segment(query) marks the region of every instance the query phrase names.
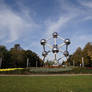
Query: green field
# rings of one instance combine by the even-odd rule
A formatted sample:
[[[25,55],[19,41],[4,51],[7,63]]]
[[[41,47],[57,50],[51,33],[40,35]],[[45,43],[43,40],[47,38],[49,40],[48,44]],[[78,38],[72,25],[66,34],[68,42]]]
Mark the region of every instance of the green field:
[[[88,75],[86,76],[0,76],[0,92],[92,92],[92,76]]]

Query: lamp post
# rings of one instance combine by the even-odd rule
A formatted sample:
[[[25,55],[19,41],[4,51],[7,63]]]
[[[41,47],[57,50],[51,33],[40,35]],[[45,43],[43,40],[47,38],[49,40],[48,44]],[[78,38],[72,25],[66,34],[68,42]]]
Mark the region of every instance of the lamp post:
[[[82,56],[82,67],[84,67],[84,58]]]
[[[27,69],[29,66],[29,58],[27,58]]]
[[[0,57],[0,69],[2,65],[2,57]]]

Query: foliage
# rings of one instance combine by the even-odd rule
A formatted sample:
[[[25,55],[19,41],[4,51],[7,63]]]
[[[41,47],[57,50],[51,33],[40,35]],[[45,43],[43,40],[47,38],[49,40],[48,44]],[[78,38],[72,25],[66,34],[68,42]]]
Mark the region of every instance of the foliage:
[[[8,49],[4,46],[0,46],[0,68],[12,68],[16,67],[14,68],[18,67],[16,68],[20,67],[24,67],[23,68],[27,67],[27,60],[29,60],[28,62],[28,66],[31,67],[36,67],[36,66],[38,67],[43,66],[44,63],[40,57],[39,59],[39,56],[34,52],[30,50],[25,50],[22,48],[21,47],[19,44],[15,44],[14,47],[9,50],[6,50]],[[71,55],[70,56],[67,61],[68,62],[63,62],[66,63],[68,64],[66,65],[80,66],[81,63],[82,65],[82,56],[84,59],[84,65],[87,67],[92,67],[92,43],[87,43],[83,49],[82,49],[79,47],[77,48],[75,52]],[[49,66],[54,64],[53,63],[52,61],[48,61],[44,64]]]
[[[35,67],[37,68],[32,67],[30,68],[10,68],[4,69],[0,69],[0,74],[24,74],[28,75],[35,74],[92,74],[92,68],[89,67],[87,68],[74,67],[70,67],[58,68],[41,68],[37,67],[39,68]]]
[[[26,67],[26,62],[25,51],[23,50],[19,51],[21,50],[17,50],[14,48],[15,49],[11,49],[10,52],[10,63],[9,61],[10,67]]]
[[[26,69],[24,68],[8,68],[6,69],[0,69],[0,74],[11,74],[9,75],[14,74],[26,74],[25,70],[26,72]]]
[[[23,69],[25,68],[8,68],[6,69],[0,69],[0,72],[7,71],[11,71]]]
[[[41,66],[41,64],[43,61],[38,57],[36,53],[35,53],[30,50],[26,50],[28,51],[25,51],[26,58],[30,59],[29,60],[29,66],[32,67],[36,67],[36,63],[37,63],[37,67]]]
[[[79,48],[81,47],[77,48],[77,50],[69,57],[68,62],[70,62],[71,65],[80,66],[78,65],[82,64],[82,58],[83,56],[85,66],[88,67],[92,67],[92,44],[91,43],[87,43],[83,49]]]
[[[25,50],[21,48],[19,44],[15,44],[14,47],[9,50],[7,50],[5,46],[0,46],[0,58],[2,58],[1,68],[12,68],[16,67],[14,68],[23,67],[21,68],[27,67],[27,60],[29,57],[29,66],[34,67],[35,67],[37,63],[37,66],[41,66],[42,61],[43,62],[36,53],[31,51],[32,50]]]
[[[37,74],[42,73],[54,73],[52,74],[57,73],[59,73],[57,74],[62,73],[66,73],[64,72],[68,73],[67,72],[72,70],[72,68],[71,67],[68,67],[64,68],[30,68],[29,71],[31,73],[39,73]]]
[[[87,43],[83,50],[83,56],[85,61],[85,65],[88,66],[92,66],[92,44],[91,43]]]
[[[49,66],[54,64],[54,61],[49,61],[48,59],[45,63],[45,65],[48,65]]]
[[[81,48],[80,47],[78,48],[77,49],[74,54],[73,54],[71,58],[72,58],[73,61],[75,61],[75,65],[78,66],[80,65],[82,54]]]
[[[87,67],[82,68],[80,67],[76,67],[71,70],[73,71],[70,71],[70,73],[75,74],[92,74],[92,69],[86,68]]]

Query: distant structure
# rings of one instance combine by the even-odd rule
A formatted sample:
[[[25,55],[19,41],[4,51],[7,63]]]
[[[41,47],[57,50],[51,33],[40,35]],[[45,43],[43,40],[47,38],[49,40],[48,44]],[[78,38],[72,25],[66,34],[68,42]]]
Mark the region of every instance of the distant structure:
[[[48,53],[52,52],[54,55],[54,65],[58,65],[60,59],[62,59],[62,57],[58,59],[57,60],[57,55],[59,52],[63,53],[64,56],[63,57],[65,56],[67,58],[69,55],[68,49],[68,45],[71,43],[69,39],[63,39],[62,36],[61,38],[57,32],[53,32],[55,33],[52,33],[52,37],[48,37],[48,39],[42,39],[40,42],[43,47],[42,57],[43,55],[43,61],[45,61],[45,59],[48,54]],[[48,44],[48,42],[51,38],[54,39],[54,44],[52,45]],[[58,39],[63,40],[63,43],[62,43],[58,45],[57,42],[57,38],[60,38]],[[64,46],[65,44],[66,48],[65,51],[61,50],[62,46]],[[46,51],[46,46],[47,46],[51,49],[48,51]]]
[[[15,43],[14,48],[16,48],[16,50],[21,50],[19,51],[23,50],[20,46],[20,44],[16,44]]]

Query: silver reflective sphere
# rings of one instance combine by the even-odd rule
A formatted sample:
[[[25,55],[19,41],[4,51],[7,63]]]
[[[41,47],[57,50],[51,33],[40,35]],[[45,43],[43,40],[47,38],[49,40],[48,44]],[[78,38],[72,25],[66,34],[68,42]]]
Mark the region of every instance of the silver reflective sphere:
[[[42,56],[46,57],[48,53],[45,51],[43,53],[42,51]]]
[[[58,33],[56,32],[55,32],[51,35],[53,35],[53,38],[57,38],[58,37]]]
[[[59,51],[58,45],[53,45],[52,52],[54,53],[58,53]]]
[[[40,41],[41,45],[45,45],[46,44],[46,40],[44,39],[43,39]]]
[[[64,53],[63,53],[65,57],[69,56],[69,52],[68,51],[64,51]]]
[[[64,43],[67,45],[69,45],[71,43],[69,39],[65,39]]]

